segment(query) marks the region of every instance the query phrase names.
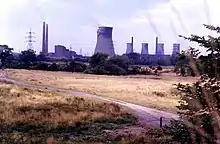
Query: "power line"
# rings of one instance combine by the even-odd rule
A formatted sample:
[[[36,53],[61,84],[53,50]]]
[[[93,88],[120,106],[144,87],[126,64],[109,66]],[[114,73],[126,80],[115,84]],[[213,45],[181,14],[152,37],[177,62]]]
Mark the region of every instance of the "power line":
[[[32,39],[36,38],[35,35],[35,34],[36,33],[32,32],[31,28],[30,31],[25,34],[29,35],[24,38],[28,39],[26,40],[27,44],[27,48],[26,46],[27,49],[32,49],[33,50],[34,49],[33,44],[35,41]]]

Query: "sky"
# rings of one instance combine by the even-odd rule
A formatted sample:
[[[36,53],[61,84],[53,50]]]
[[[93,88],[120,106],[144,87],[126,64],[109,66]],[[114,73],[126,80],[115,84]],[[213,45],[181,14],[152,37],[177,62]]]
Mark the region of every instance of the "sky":
[[[191,34],[205,35],[212,34],[203,27],[203,24],[211,24],[216,26],[220,26],[219,10],[220,0],[0,0],[0,44],[6,44],[13,48],[17,52],[24,50],[27,45],[25,37],[30,29],[34,32],[36,37],[33,45],[36,52],[41,51],[42,33],[42,22],[45,21],[49,24],[49,51],[54,52],[54,45],[60,44],[72,49],[79,53],[81,48],[83,54],[92,55],[94,51],[97,37],[97,28],[100,26],[113,26],[113,40],[116,54],[121,54],[126,52],[126,43],[130,42],[132,35],[134,38],[134,52],[141,52],[141,43],[149,43],[149,53],[154,54],[155,52],[155,37],[158,36],[160,42],[165,44],[164,48],[166,54],[172,53],[172,43],[181,43],[181,50],[185,50],[190,46],[198,46],[195,44],[178,37],[179,33],[181,35],[188,36]],[[200,50],[205,53],[204,49]]]

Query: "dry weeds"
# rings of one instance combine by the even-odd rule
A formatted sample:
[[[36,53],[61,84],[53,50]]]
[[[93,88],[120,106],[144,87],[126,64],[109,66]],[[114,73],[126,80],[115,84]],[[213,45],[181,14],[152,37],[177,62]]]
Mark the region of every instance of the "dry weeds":
[[[132,124],[135,122],[135,118],[129,114],[125,113],[118,105],[110,103],[105,103],[68,95],[64,95],[58,92],[44,91],[32,88],[27,88],[9,84],[0,83],[0,143],[46,143],[46,138],[52,136],[59,141],[94,141],[96,142],[95,138],[98,137],[97,141],[103,141],[106,137],[102,135],[102,129],[113,129],[122,128],[124,124]]]
[[[132,76],[103,76],[83,74],[76,73],[58,72],[54,72],[19,70],[8,70],[8,72],[12,78],[25,81],[32,83],[37,84],[48,86],[53,86],[66,89],[70,89],[72,90],[86,92],[103,96],[110,97],[142,105],[162,110],[174,112],[176,111],[176,107],[178,103],[179,98],[171,94],[176,92],[173,87],[173,84],[179,83],[189,83],[196,80],[195,78],[189,77],[185,78],[176,76],[176,75],[171,73],[167,74],[163,74],[162,76],[138,76],[140,75]]]

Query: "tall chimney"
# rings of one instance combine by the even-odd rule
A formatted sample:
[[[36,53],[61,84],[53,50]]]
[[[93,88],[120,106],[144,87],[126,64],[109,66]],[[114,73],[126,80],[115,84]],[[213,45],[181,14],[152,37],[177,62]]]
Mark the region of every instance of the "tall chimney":
[[[131,49],[131,53],[135,52],[134,51],[134,38],[132,36],[131,41],[131,45],[132,45]]]
[[[45,41],[45,54],[49,53],[48,52],[48,24],[46,24],[46,28]]]
[[[156,37],[156,52],[155,52],[157,56],[158,54],[158,37]]]
[[[42,53],[46,52],[45,51],[45,22],[43,22],[43,27],[42,40]]]

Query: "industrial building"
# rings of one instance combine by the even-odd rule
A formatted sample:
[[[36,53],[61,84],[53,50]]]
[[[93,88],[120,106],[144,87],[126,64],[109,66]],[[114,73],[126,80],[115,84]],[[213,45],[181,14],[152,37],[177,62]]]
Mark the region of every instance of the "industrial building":
[[[113,27],[99,27],[97,33],[97,40],[95,49],[94,53],[104,53],[109,55],[110,56],[114,56],[115,54],[114,46],[113,44],[112,35]]]
[[[56,57],[63,58],[67,57],[65,58],[74,58],[72,57],[76,56],[76,52],[74,51],[72,51],[68,49],[64,46],[60,45],[55,45],[55,52],[53,56]]]

